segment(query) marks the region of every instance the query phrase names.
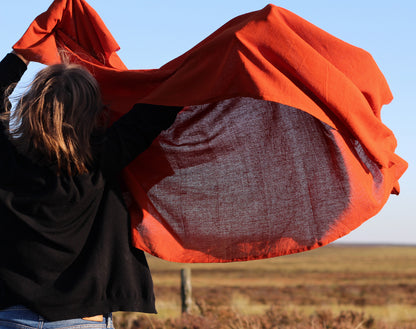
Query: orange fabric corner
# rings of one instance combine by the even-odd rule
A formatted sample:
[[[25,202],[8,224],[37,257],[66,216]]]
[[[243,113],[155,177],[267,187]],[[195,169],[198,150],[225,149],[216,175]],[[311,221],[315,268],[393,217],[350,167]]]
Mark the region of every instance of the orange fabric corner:
[[[18,52],[25,56],[26,59],[43,63],[48,65],[61,62],[67,56],[71,56],[72,51],[82,55],[107,67],[113,67],[122,69],[126,68],[115,52],[119,50],[119,46],[101,19],[92,7],[86,1],[68,0],[56,0],[51,5],[48,10],[37,17],[28,28],[24,35],[13,47]],[[74,49],[68,49],[68,53],[65,53],[65,49],[69,44]],[[73,19],[76,15],[77,19]]]

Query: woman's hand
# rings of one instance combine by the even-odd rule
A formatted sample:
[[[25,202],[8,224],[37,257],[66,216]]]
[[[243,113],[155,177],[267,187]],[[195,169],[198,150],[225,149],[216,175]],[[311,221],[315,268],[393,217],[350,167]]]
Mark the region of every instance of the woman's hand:
[[[25,59],[21,54],[19,54],[14,50],[13,49],[12,53],[19,57],[27,66],[30,61]]]

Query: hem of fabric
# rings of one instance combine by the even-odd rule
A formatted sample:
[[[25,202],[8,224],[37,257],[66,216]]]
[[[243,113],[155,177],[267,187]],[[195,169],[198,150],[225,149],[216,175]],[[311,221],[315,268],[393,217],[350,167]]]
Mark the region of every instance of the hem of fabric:
[[[71,305],[61,305],[57,306],[53,305],[41,308],[31,305],[26,306],[38,313],[48,321],[58,321],[104,314],[121,311],[126,312],[136,312],[156,314],[157,313],[154,301],[139,301],[136,299],[124,299],[121,301],[108,300],[93,302],[89,300],[88,304],[79,303]]]

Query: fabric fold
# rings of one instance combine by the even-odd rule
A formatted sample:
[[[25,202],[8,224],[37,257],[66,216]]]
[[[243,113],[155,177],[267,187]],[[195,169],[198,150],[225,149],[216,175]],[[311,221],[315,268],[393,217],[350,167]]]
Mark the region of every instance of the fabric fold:
[[[112,112],[114,121],[138,102],[166,105],[186,106],[171,129],[162,134],[154,145],[124,170],[124,181],[132,196],[131,210],[134,245],[164,259],[183,262],[218,262],[266,258],[311,249],[328,243],[350,232],[381,209],[391,193],[399,193],[398,180],[407,167],[407,163],[395,154],[396,142],[394,135],[381,121],[380,110],[393,99],[387,82],[369,53],[340,40],[285,9],[270,5],[261,10],[236,17],[187,52],[158,69],[150,70],[128,70],[117,55],[118,45],[96,12],[84,0],[56,0],[47,11],[35,20],[14,48],[28,59],[50,64],[66,59],[83,65],[95,76],[100,85],[105,103]]]

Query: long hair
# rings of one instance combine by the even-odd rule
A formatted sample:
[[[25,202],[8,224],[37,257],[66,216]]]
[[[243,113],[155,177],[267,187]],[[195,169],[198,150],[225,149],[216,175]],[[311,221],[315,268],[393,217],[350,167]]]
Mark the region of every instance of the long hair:
[[[72,64],[56,64],[41,70],[34,79],[29,90],[21,97],[13,111],[5,113],[8,123],[10,139],[21,153],[28,154],[44,163],[51,164],[57,168],[57,174],[66,173],[70,175],[82,174],[88,172],[88,167],[92,162],[92,152],[90,142],[91,136],[98,123],[98,117],[103,108],[98,84],[92,75],[80,66]]]

